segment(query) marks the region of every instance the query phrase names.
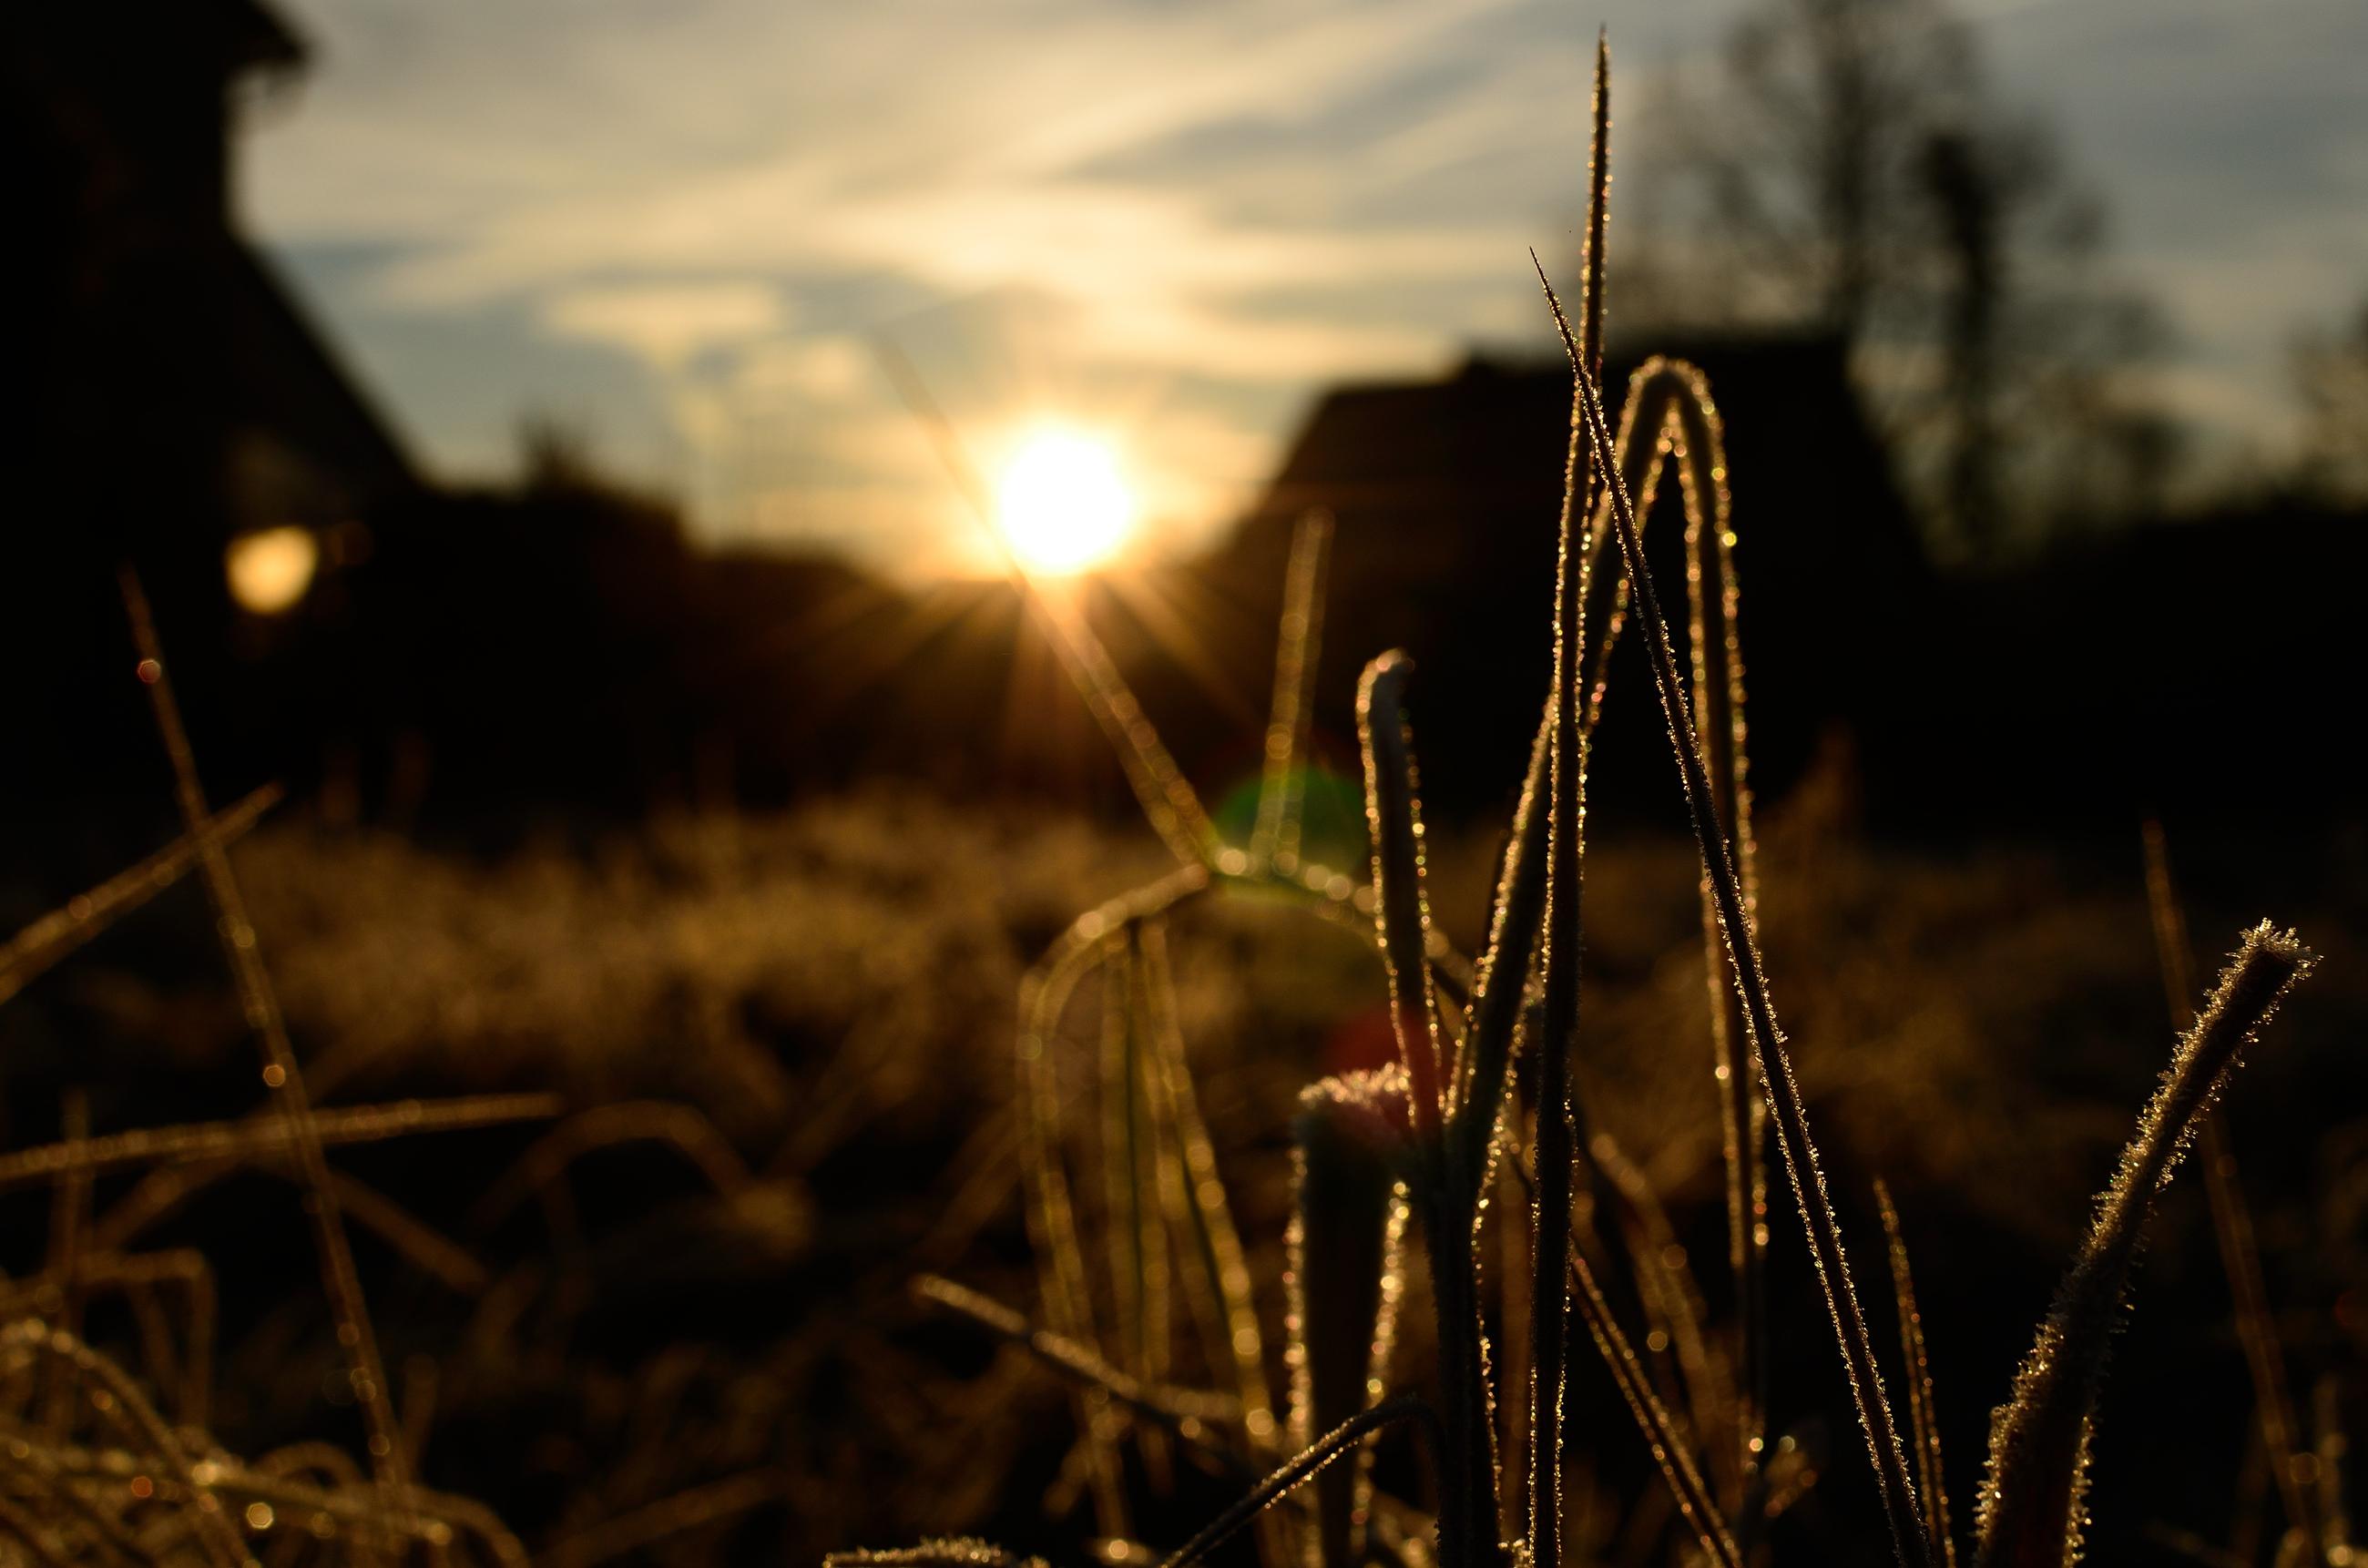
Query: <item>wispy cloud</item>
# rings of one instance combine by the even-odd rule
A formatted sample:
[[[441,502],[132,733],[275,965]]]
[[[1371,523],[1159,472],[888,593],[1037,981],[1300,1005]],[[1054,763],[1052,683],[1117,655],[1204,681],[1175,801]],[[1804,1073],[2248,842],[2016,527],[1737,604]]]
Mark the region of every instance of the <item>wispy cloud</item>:
[[[255,225],[313,282],[435,457],[477,464],[499,443],[484,429],[488,398],[583,412],[617,450],[685,493],[706,528],[830,540],[904,562],[923,551],[945,494],[871,362],[868,337],[885,331],[914,355],[965,423],[985,428],[1052,404],[1125,426],[1144,481],[1189,533],[1219,518],[1259,480],[1305,391],[1327,379],[1435,369],[1475,334],[1516,330],[1534,315],[1521,247],[1569,243],[1591,22],[1554,0],[1235,0],[1184,5],[1034,0],[783,6],[768,0],[287,0],[321,49],[307,97],[253,142],[246,197]],[[2151,0],[2013,8],[1981,25],[2005,42],[2010,85],[2074,92],[2108,147],[2116,86],[2098,56],[2144,18]],[[1675,7],[1617,0],[1607,7],[1623,74],[1622,137],[1632,150],[1654,139],[1658,80],[1716,42],[1736,0]],[[2177,285],[2183,325],[2244,258],[2214,252],[2203,222],[2182,250],[2146,205],[2147,263]],[[2177,28],[2149,68],[2176,85]],[[2290,17],[2357,0],[2275,0]],[[2160,0],[2208,33],[2199,0]],[[586,348],[612,356],[612,373],[584,375]],[[2244,184],[2241,139],[2220,179]]]

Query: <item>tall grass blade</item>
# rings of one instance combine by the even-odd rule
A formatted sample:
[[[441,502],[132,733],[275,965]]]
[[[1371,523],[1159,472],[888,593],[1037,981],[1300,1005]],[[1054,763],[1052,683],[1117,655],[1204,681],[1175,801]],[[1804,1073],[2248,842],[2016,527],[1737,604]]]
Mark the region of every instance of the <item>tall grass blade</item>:
[[[1076,1344],[1098,1345],[1085,1257],[1062,1151],[1064,1122],[1055,1050],[1061,1023],[1077,984],[1107,955],[1109,941],[1133,922],[1153,915],[1206,890],[1209,873],[1197,863],[1079,916],[1021,981],[1015,1049],[1015,1119],[1019,1125],[1028,1224],[1044,1313],[1052,1332]],[[1117,1425],[1107,1396],[1097,1389],[1080,1389],[1076,1414],[1087,1455],[1099,1533],[1114,1538],[1129,1535],[1116,1444]]]
[[[1370,663],[1360,684],[1358,709],[1373,851],[1376,913],[1389,984],[1392,1018],[1405,1073],[1414,1182],[1427,1233],[1439,1339],[1445,1441],[1441,1461],[1440,1551],[1449,1568],[1480,1568],[1497,1559],[1497,1473],[1475,1250],[1476,1210],[1445,1171],[1438,1020],[1427,952],[1429,920],[1423,883],[1423,834],[1414,756],[1404,716],[1404,687],[1413,666],[1404,653],[1393,651]]]
[[[36,920],[0,948],[0,1005],[8,1001],[34,979],[197,868],[208,840],[225,846],[242,837],[285,795],[280,786],[272,783],[256,789],[233,806],[207,819],[202,835],[183,835],[164,849]]]
[[[1636,601],[1656,685],[1677,758],[1687,802],[1778,1132],[1882,1490],[1897,1558],[1903,1568],[1917,1568],[1927,1557],[1915,1496],[1849,1268],[1838,1220],[1827,1198],[1798,1089],[1770,1002],[1728,839],[1716,813],[1715,800],[1685,689],[1679,681],[1667,624],[1645,562],[1634,509],[1624,485],[1614,472],[1609,491],[1614,527]],[[1607,464],[1613,448],[1598,395],[1566,318],[1540,266],[1539,277],[1574,365],[1589,439]]]
[[[2317,1500],[2320,1531],[2312,1547],[2328,1563],[2341,1565],[2359,1561],[2351,1528],[2345,1487],[2349,1437],[2342,1420],[2340,1404],[2341,1384],[2333,1375],[2321,1377],[2314,1390]]]
[[[1935,1568],[1956,1568],[1956,1551],[1946,1492],[1943,1459],[1933,1386],[1906,1244],[1888,1187],[1878,1178],[1874,1188],[1886,1240],[1906,1372],[1905,1380],[1916,1458],[1918,1489],[1925,1510],[1924,1522]]]
[[[1543,927],[1549,779],[1555,706],[1550,698],[1532,746],[1492,904],[1489,937],[1477,968],[1465,1016],[1449,1140],[1452,1170],[1474,1203],[1483,1190],[1508,1095],[1515,1042]]]
[[[1064,612],[1025,569],[996,519],[992,496],[950,421],[905,356],[884,337],[874,337],[874,347],[901,399],[928,434],[949,476],[995,544],[1021,598],[1045,631],[1053,650],[1115,753],[1149,825],[1182,865],[1211,864],[1218,850],[1218,835],[1204,807],[1133,694],[1081,614]]]
[[[1635,1282],[1649,1324],[1668,1335],[1681,1373],[1692,1427],[1708,1443],[1713,1435],[1734,1431],[1737,1418],[1732,1369],[1713,1346],[1705,1330],[1709,1312],[1675,1228],[1648,1179],[1608,1132],[1597,1131],[1590,1142],[1588,1154],[1621,1201],[1617,1217],[1624,1229]],[[1730,1467],[1736,1457],[1731,1444],[1718,1443],[1713,1459]]]
[[[2277,932],[2266,922],[2248,930],[2202,1013],[2180,1041],[2100,1205],[2090,1234],[2076,1256],[2014,1384],[2011,1400],[1994,1415],[1987,1473],[1977,1506],[1977,1562],[1984,1568],[2058,1568],[2079,1556],[2091,1420],[2131,1272],[2159,1192],[2252,1038],[2314,960],[2291,933]]]
[[[1295,871],[1300,855],[1314,683],[1321,648],[1324,585],[1334,523],[1331,513],[1316,508],[1302,515],[1295,526],[1285,576],[1269,720],[1264,742],[1264,762],[1257,814],[1247,853],[1252,870]]]
[[[570,1118],[538,1139],[482,1195],[469,1214],[469,1228],[487,1232],[529,1198],[541,1196],[547,1203],[574,1164],[595,1151],[629,1143],[651,1143],[671,1150],[720,1196],[732,1197],[747,1187],[753,1176],[737,1150],[706,1116],[692,1107],[666,1102],[628,1100],[601,1105]]]
[[[1435,1452],[1441,1443],[1437,1415],[1418,1398],[1402,1394],[1353,1415],[1269,1476],[1243,1498],[1227,1508],[1164,1562],[1160,1568],[1188,1568],[1224,1542],[1281,1497],[1359,1445],[1366,1436],[1404,1421],[1418,1421],[1429,1429]]]
[[[1301,1450],[1376,1401],[1386,1377],[1401,1287],[1400,1250],[1407,1212],[1403,1158],[1403,1076],[1395,1072],[1323,1081],[1304,1093],[1292,1127],[1295,1207],[1286,1241],[1292,1443]],[[1303,1553],[1307,1568],[1356,1568],[1362,1562],[1371,1487],[1366,1451],[1351,1463],[1329,1467],[1315,1479],[1315,1514]]]
[[[1144,981],[1136,926],[1131,924],[1110,941],[1102,969],[1104,1014],[1100,1095],[1106,1215],[1121,1364],[1145,1381],[1162,1381],[1168,1338],[1166,1306],[1167,1239],[1160,1220],[1156,1184],[1156,1140],[1148,1103]]]
[[[1149,1040],[1158,1061],[1150,1079],[1157,1115],[1171,1131],[1171,1221],[1192,1236],[1201,1269],[1185,1273],[1198,1283],[1199,1312],[1212,1368],[1231,1367],[1252,1453],[1272,1453],[1277,1432],[1266,1368],[1265,1349],[1246,1254],[1224,1185],[1185,1052],[1164,917],[1153,915],[1137,923],[1149,1003]]]
[[[263,1157],[289,1148],[291,1135],[282,1122],[249,1120],[148,1129],[62,1142],[0,1154],[0,1190],[81,1175],[95,1176],[161,1165]],[[370,1142],[428,1132],[487,1127],[554,1117],[563,1107],[556,1095],[531,1093],[400,1102],[316,1111],[316,1127],[324,1147]]]
[[[1492,903],[1488,941],[1477,966],[1465,1028],[1467,1049],[1451,1105],[1457,1108],[1456,1161],[1476,1188],[1502,1108],[1513,1036],[1524,1002],[1543,924],[1551,757],[1557,706],[1550,691],[1539,722]],[[1668,465],[1679,465],[1694,565],[1689,589],[1699,597],[1706,581],[1716,584],[1736,688],[1728,699],[1735,752],[1721,797],[1734,796],[1745,824],[1746,903],[1749,903],[1748,795],[1742,787],[1740,663],[1732,631],[1737,595],[1732,562],[1723,426],[1700,369],[1683,361],[1656,356],[1631,376],[1616,443],[1621,471],[1644,514]],[[1600,489],[1587,536],[1589,596],[1581,624],[1591,631],[1588,700],[1581,713],[1582,735],[1592,733],[1605,695],[1607,661],[1624,625],[1627,591],[1625,571],[1599,572],[1594,565],[1611,535],[1608,491]],[[1750,1240],[1765,1243],[1764,1162],[1754,1155]],[[1766,1112],[1748,1078],[1730,1074],[1725,1083],[1740,1084],[1751,1099],[1747,1124],[1758,1136]],[[1717,942],[1713,972],[1723,985],[1729,968],[1722,940]],[[1705,918],[1716,941],[1713,901],[1704,887]],[[1572,440],[1582,442],[1585,435],[1575,414]],[[1728,690],[1725,679],[1708,680],[1713,690]],[[1712,614],[1698,606],[1698,622]],[[1735,1006],[1723,991],[1721,1006]]]
[[[89,1218],[92,1182],[87,1173],[72,1173],[52,1189],[52,1207],[46,1275],[50,1284],[41,1293],[45,1312],[54,1326],[78,1337],[83,1332],[81,1267]],[[78,1088],[67,1093],[62,1109],[62,1131],[68,1142],[86,1141],[90,1129],[87,1094]],[[64,1368],[52,1362],[47,1428],[51,1437],[62,1437],[65,1429],[70,1400]]]
[[[916,1298],[954,1313],[1018,1346],[1048,1369],[1080,1384],[1094,1387],[1137,1415],[1176,1434],[1178,1437],[1234,1468],[1241,1467],[1241,1456],[1218,1437],[1213,1428],[1237,1424],[1241,1414],[1237,1403],[1224,1396],[1148,1382],[1110,1364],[1089,1347],[1032,1325],[1019,1313],[986,1296],[941,1277],[924,1274],[911,1282]]]
[[[2309,1472],[2316,1463],[2299,1449],[2299,1427],[2274,1318],[2271,1311],[2251,1218],[2235,1157],[2217,1112],[2200,1119],[2200,1153],[2217,1246],[2230,1287],[2235,1324],[2254,1388],[2257,1418],[2270,1466],[2291,1527],[2306,1541],[2317,1543],[2324,1535],[2317,1490]],[[2144,841],[2149,907],[2172,1025],[2183,1033],[2192,1023],[2192,949],[2184,915],[2172,879],[2164,835],[2158,822],[2145,824]]]
[[[1655,356],[1631,375],[1614,446],[1640,531],[1648,525],[1663,474],[1674,465],[1685,519],[1693,702],[1717,819],[1727,826],[1746,917],[1756,920],[1757,876],[1746,739],[1744,673],[1737,626],[1739,599],[1723,422],[1703,373],[1684,360]],[[1766,1362],[1764,1253],[1767,1238],[1766,1107],[1713,889],[1705,874],[1702,892],[1705,958],[1727,1196],[1730,1267],[1736,1284],[1736,1358],[1742,1403],[1735,1423],[1737,1523],[1747,1551],[1760,1511],[1742,1505],[1743,1494],[1756,1489],[1764,1444]],[[1590,733],[1607,694],[1610,660],[1625,628],[1632,589],[1625,570],[1589,570],[1590,673],[1584,722]],[[1615,533],[1609,489],[1603,489],[1591,514],[1590,552],[1600,552]]]
[[[1430,922],[1424,885],[1423,827],[1411,744],[1404,719],[1404,691],[1413,663],[1404,653],[1393,651],[1370,663],[1360,681],[1357,709],[1365,762],[1368,825],[1372,839],[1377,925],[1389,987],[1393,1029],[1406,1081],[1417,1146],[1423,1149],[1437,1131],[1443,1108],[1436,1006],[1427,950]]]
[[[1580,993],[1586,752],[1578,687],[1584,659],[1588,542],[1584,536],[1600,478],[1597,454],[1581,439],[1574,418],[1557,541],[1554,650],[1554,730],[1549,756],[1543,968],[1543,1026],[1539,1037],[1534,1144],[1538,1186],[1532,1218],[1528,1549],[1532,1568],[1560,1568],[1562,1558],[1562,1438],[1566,1360],[1570,1204],[1576,1146],[1569,1084],[1569,1058],[1577,1031]],[[1595,72],[1585,267],[1582,363],[1600,370],[1604,244],[1608,186],[1608,43],[1600,33]]]
[[[1693,691],[1716,820],[1727,827],[1745,921],[1757,923],[1757,875],[1746,734],[1744,671],[1737,629],[1738,588],[1734,565],[1723,429],[1699,371],[1672,401],[1660,446],[1677,460],[1687,523]],[[1729,1260],[1736,1285],[1738,1381],[1743,1402],[1736,1429],[1739,1440],[1740,1499],[1756,1489],[1765,1427],[1767,1335],[1764,1268],[1767,1210],[1765,1143],[1766,1105],[1714,901],[1704,891],[1702,925],[1729,1216]]]
[[[410,1482],[377,1341],[361,1290],[306,1086],[238,884],[221,840],[208,830],[211,814],[176,701],[148,601],[136,575],[126,568],[120,587],[155,723],[171,765],[185,834],[199,846],[199,866],[214,910],[226,960],[264,1057],[263,1081],[286,1123],[306,1198],[336,1337],[346,1355],[352,1392],[363,1414],[367,1443],[385,1512],[399,1518],[406,1511]]]
[[[1736,1540],[1692,1456],[1691,1445],[1658,1396],[1578,1246],[1567,1248],[1571,1300],[1630,1410],[1666,1483],[1679,1513],[1694,1533],[1706,1556],[1721,1568],[1742,1568],[1744,1560]],[[1526,1160],[1517,1156],[1508,1162],[1526,1189],[1536,1191],[1535,1178]]]

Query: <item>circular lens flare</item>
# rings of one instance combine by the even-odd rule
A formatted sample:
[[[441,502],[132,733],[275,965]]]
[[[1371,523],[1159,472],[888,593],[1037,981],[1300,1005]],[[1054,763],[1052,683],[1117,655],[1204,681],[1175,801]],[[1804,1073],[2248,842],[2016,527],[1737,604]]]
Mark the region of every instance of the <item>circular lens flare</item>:
[[[1110,444],[1069,430],[1043,430],[1027,438],[1004,468],[996,494],[1000,528],[1023,565],[1030,572],[1059,576],[1083,572],[1109,562],[1124,542],[1133,519],[1133,501]]]
[[[242,535],[231,541],[225,554],[225,572],[233,598],[245,610],[263,616],[279,615],[294,608],[311,586],[319,564],[320,550],[313,532],[299,526],[280,526]]]

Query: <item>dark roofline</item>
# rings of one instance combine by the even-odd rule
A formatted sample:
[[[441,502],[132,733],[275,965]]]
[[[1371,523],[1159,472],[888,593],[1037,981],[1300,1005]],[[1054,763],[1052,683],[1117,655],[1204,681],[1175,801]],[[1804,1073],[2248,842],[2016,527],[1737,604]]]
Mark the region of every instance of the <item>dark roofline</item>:
[[[233,78],[248,71],[293,72],[307,63],[310,51],[301,37],[274,11],[260,0],[206,0],[218,20],[224,43],[220,60],[225,75]]]
[[[348,461],[358,457],[378,471],[374,477],[354,472],[357,478],[376,478],[371,490],[382,494],[418,489],[422,480],[391,424],[314,324],[266,256],[242,240],[233,244],[233,285],[245,294],[261,324],[279,337],[279,347],[301,362],[331,408],[312,410],[315,421],[324,411],[339,427]]]

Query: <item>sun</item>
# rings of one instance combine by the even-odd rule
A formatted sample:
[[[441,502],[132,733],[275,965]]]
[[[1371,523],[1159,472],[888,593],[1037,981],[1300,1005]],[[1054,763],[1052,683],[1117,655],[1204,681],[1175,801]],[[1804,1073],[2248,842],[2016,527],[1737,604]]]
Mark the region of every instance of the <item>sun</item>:
[[[1134,501],[1120,468],[1117,454],[1108,442],[1070,430],[1043,428],[1025,438],[1003,469],[996,494],[998,522],[1014,552],[1029,572],[1052,575],[1074,575],[1108,562],[1124,543],[1134,520]]]

